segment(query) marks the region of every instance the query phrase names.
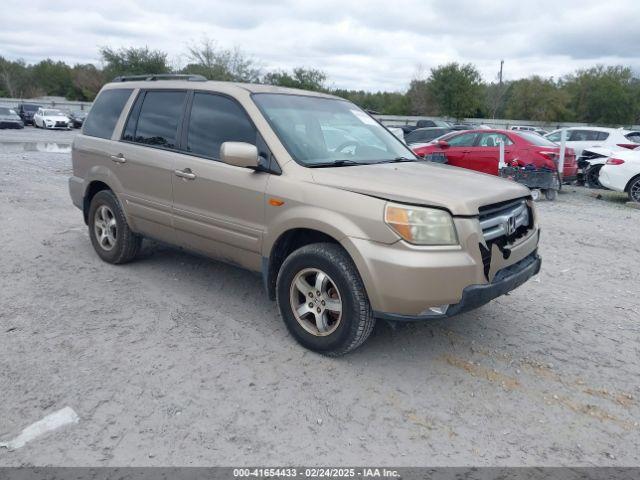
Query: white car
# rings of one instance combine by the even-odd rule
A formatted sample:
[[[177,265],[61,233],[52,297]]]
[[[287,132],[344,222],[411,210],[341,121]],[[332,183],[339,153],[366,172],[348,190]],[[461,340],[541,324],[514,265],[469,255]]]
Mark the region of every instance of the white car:
[[[40,108],[35,114],[33,118],[34,125],[36,128],[55,129],[62,129],[69,130],[72,128],[69,117],[59,110],[55,109],[48,109]]]
[[[632,149],[640,145],[640,131],[627,130],[619,128],[591,127],[570,127],[553,131],[544,137],[556,143],[560,143],[561,139],[561,134],[563,130],[567,130],[566,146],[572,148],[579,159],[584,149],[592,147],[607,147],[611,149],[624,148]]]
[[[629,193],[628,194],[631,201],[640,202],[640,148],[633,150],[626,150],[615,152],[613,156],[607,159],[605,165],[601,167],[599,174],[599,180],[602,185],[612,190]]]

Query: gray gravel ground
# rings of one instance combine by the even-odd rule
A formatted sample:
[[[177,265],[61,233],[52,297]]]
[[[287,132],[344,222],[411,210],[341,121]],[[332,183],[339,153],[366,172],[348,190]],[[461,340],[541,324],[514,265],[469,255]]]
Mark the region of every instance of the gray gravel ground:
[[[68,405],[80,415],[79,423],[56,430],[12,452],[0,448],[0,466],[33,465],[363,465],[639,465],[640,365],[640,213],[619,202],[593,199],[583,189],[571,188],[554,203],[541,202],[543,272],[516,292],[454,319],[397,327],[379,324],[371,339],[357,352],[339,359],[325,358],[301,349],[288,335],[274,305],[263,295],[260,279],[252,273],[148,242],[139,261],[125,266],[106,265],[94,254],[80,212],[72,206],[67,191],[71,155],[37,150],[64,151],[74,132],[43,132],[29,127],[22,131],[0,131],[0,442],[14,437],[26,426]],[[25,147],[11,142],[41,142]]]

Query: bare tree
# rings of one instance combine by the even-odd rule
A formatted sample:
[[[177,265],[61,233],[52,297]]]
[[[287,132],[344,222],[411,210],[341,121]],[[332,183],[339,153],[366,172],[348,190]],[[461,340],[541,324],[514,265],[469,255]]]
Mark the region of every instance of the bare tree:
[[[214,41],[208,38],[203,38],[198,44],[194,44],[188,47],[188,57],[190,62],[183,70],[187,73],[198,73],[212,80],[248,82],[253,83],[260,81],[261,70],[254,60],[246,55],[237,47],[230,49],[219,48]]]

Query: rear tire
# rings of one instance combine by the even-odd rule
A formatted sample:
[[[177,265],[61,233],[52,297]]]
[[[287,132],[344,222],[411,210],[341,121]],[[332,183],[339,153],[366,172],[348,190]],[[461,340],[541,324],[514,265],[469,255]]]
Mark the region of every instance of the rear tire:
[[[628,190],[628,194],[629,198],[631,201],[640,203],[640,176],[632,180],[629,185]]]
[[[93,247],[100,258],[107,263],[116,264],[126,263],[134,259],[140,249],[142,237],[131,231],[117,197],[111,190],[102,190],[95,195],[91,201],[88,218],[89,233]]]
[[[277,302],[281,315],[290,334],[304,347],[327,356],[340,356],[357,348],[369,337],[376,322],[362,281],[352,260],[340,245],[329,243],[318,243],[305,246],[295,251],[286,258],[278,274],[276,285]]]

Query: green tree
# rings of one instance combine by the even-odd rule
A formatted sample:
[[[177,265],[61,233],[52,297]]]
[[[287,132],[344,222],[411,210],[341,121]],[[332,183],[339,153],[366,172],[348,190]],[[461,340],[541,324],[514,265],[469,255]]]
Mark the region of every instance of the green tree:
[[[284,71],[279,71],[267,73],[263,79],[263,83],[285,87],[305,89],[305,90],[322,91],[326,90],[325,84],[327,77],[323,71],[315,69],[295,68],[291,73]]]
[[[36,86],[46,95],[70,97],[73,93],[73,87],[71,67],[61,61],[55,62],[51,59],[47,59],[35,64],[31,69],[32,79]]]
[[[507,92],[505,113],[508,118],[542,121],[549,122],[567,120],[569,116],[567,106],[569,99],[567,93],[561,89],[552,79],[544,79],[538,76],[533,76],[527,79],[518,80],[511,83]]]
[[[103,72],[106,79],[110,80],[119,75],[132,75],[155,74],[169,73],[171,70],[167,62],[167,54],[159,50],[151,50],[147,47],[136,48],[136,47],[123,48],[116,50],[109,47],[101,47],[99,51],[104,65]]]
[[[427,83],[427,87],[437,106],[440,114],[460,120],[467,117],[476,115],[482,104],[482,84],[481,77],[477,69],[471,64],[460,65],[454,62],[446,65],[431,69],[431,73]]]
[[[183,70],[184,73],[200,74],[211,80],[255,83],[259,81],[261,72],[254,60],[246,56],[239,48],[227,49],[218,48],[213,40],[205,38],[199,44],[191,45],[188,49],[188,57],[191,61]]]
[[[27,98],[33,96],[35,92],[34,84],[32,78],[30,69],[23,60],[10,61],[0,56],[0,95],[13,98]]]
[[[409,100],[405,93],[393,92],[372,92],[338,89],[329,92],[351,101],[365,110],[373,111],[380,114],[389,115],[405,115],[409,114]]]
[[[569,108],[573,113],[576,120],[592,123],[611,124],[624,124],[633,123],[638,116],[633,74],[630,68],[621,66],[598,66],[585,70],[581,70],[564,78],[564,88],[569,96]]]

